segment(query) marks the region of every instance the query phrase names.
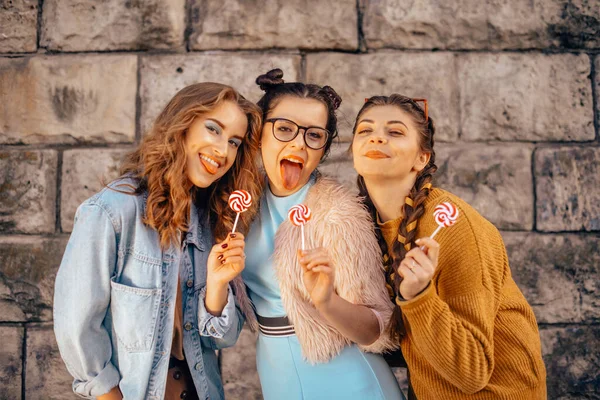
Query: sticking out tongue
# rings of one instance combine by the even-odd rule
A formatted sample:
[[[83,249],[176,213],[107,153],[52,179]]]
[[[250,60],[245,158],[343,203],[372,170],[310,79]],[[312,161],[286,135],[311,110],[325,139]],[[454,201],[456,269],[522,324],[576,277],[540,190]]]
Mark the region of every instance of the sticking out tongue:
[[[283,182],[284,187],[289,190],[294,189],[298,185],[302,171],[303,165],[298,163],[293,162],[283,159],[280,164],[280,171]]]

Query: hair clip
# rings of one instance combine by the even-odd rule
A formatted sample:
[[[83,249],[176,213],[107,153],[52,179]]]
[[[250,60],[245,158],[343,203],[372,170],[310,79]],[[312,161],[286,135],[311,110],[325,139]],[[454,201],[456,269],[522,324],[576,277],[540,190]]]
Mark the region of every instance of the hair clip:
[[[426,122],[428,122],[428,104],[427,99],[423,98],[413,98],[412,101],[416,103],[419,102],[423,102],[424,104],[424,114]]]
[[[365,97],[364,101],[365,103],[369,101],[369,98],[367,97]]]

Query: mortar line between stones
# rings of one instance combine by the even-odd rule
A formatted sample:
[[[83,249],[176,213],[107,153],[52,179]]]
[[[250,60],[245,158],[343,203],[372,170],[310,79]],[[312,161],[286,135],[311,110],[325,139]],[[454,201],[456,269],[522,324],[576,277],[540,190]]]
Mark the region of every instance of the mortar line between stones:
[[[462,117],[461,94],[461,88],[459,78],[459,63],[458,54],[453,54],[454,64],[455,80],[457,95],[458,112],[457,129],[457,141],[460,141],[463,135],[462,128]]]
[[[596,93],[596,71],[594,59],[594,55],[589,54],[590,64],[591,64],[590,75],[591,86],[592,92],[593,122],[595,133],[595,139],[597,142],[600,141],[600,117],[598,101],[598,93]],[[600,82],[599,85],[600,88]]]
[[[61,191],[62,183],[63,156],[63,150],[59,150],[57,158],[57,168],[56,191],[55,214],[56,218],[55,225],[55,233],[62,233],[61,222],[61,197],[62,189]]]
[[[135,131],[134,144],[137,145],[140,143],[142,135],[141,128],[141,95],[140,91],[141,85],[141,67],[142,59],[139,54],[137,57],[136,82],[136,91],[135,114]]]
[[[533,209],[532,232],[537,232],[537,193],[536,176],[535,161],[536,157],[537,145],[535,145],[531,154],[531,168],[532,180],[533,190],[532,194],[533,200]]]
[[[361,7],[361,0],[356,0],[357,22],[357,34],[358,38],[357,45],[358,46],[357,51],[359,53],[363,53],[368,51],[366,40],[363,29],[363,13]]]
[[[191,48],[190,39],[192,31],[192,18],[193,8],[192,4],[193,0],[187,0],[185,5],[186,11],[185,20],[186,24],[184,32],[184,44],[186,52],[190,52]]]
[[[26,399],[26,366],[27,344],[27,327],[25,323],[23,326],[23,333],[22,356],[22,360],[21,389],[21,399],[24,400]]]
[[[43,1],[45,0],[38,0],[38,5],[37,22],[37,26],[36,47],[36,52],[39,51],[40,47],[41,39],[42,19],[42,15]]]

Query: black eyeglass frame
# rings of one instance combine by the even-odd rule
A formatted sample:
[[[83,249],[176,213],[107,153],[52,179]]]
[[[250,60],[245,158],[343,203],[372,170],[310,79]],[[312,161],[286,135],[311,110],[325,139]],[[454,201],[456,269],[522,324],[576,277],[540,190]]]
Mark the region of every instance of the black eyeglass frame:
[[[293,121],[285,118],[270,118],[265,120],[265,122],[270,122],[272,125],[272,133],[275,138],[281,142],[287,143],[292,141],[296,138],[299,133],[301,129],[304,130],[303,134],[303,138],[306,145],[310,148],[314,150],[318,150],[322,149],[326,146],[331,134],[327,129],[316,126],[309,126],[307,127],[299,125]],[[285,121],[290,123],[294,125],[298,128],[296,132],[292,138],[288,140],[281,140],[275,133],[275,123],[278,121]],[[309,145],[306,139],[306,134],[309,129],[318,129],[325,132],[327,136],[324,145],[318,148],[315,148]]]

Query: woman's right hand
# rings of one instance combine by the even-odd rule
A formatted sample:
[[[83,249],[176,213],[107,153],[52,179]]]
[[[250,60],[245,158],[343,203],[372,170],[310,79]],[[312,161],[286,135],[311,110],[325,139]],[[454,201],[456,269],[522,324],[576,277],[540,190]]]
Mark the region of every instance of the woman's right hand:
[[[218,286],[222,286],[226,285],[241,273],[245,266],[245,256],[244,251],[245,245],[244,234],[237,232],[229,235],[224,241],[213,246],[209,255],[207,265],[207,284],[213,284]]]

